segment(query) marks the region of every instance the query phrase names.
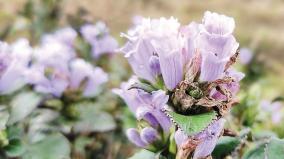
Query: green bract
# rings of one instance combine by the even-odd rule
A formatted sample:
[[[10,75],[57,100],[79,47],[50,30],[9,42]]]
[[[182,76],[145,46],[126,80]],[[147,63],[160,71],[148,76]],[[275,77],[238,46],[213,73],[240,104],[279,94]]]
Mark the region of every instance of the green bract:
[[[214,111],[213,111],[206,113],[195,115],[191,115],[187,116],[175,113],[176,112],[169,111],[167,113],[175,124],[183,130],[188,136],[194,135],[202,131],[215,119],[216,119],[217,113]]]

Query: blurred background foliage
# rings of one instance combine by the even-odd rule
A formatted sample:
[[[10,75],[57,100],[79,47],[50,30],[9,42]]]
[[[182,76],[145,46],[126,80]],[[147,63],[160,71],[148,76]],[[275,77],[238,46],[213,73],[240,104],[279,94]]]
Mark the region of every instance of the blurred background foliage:
[[[43,34],[54,31],[65,26],[71,26],[78,30],[81,25],[88,22],[104,21],[110,29],[110,33],[122,44],[124,40],[118,36],[133,25],[133,16],[139,16],[157,18],[162,16],[167,17],[173,16],[179,19],[182,24],[187,24],[192,21],[201,19],[204,12],[208,10],[234,17],[236,22],[236,29],[235,34],[241,46],[251,49],[254,54],[253,60],[247,65],[238,64],[237,68],[247,73],[242,85],[242,91],[239,96],[240,103],[232,112],[233,117],[228,117],[229,121],[228,126],[237,131],[249,126],[255,134],[255,138],[275,132],[279,137],[284,138],[284,126],[280,124],[273,124],[270,119],[273,114],[266,113],[260,106],[262,100],[277,101],[283,100],[284,92],[284,22],[284,0],[205,0],[201,1],[185,0],[85,0],[0,0],[0,40],[12,42],[21,37],[27,38],[36,46]],[[77,125],[77,129],[81,131],[81,137],[73,134],[67,134],[69,142],[59,134],[54,134],[46,140],[27,148],[24,158],[31,158],[31,153],[35,159],[36,155],[58,153],[50,145],[60,145],[60,155],[69,154],[72,150],[72,158],[78,159],[83,158],[125,158],[133,153],[133,145],[127,144],[127,140],[124,134],[125,129],[135,124],[133,117],[127,109],[123,101],[111,93],[110,88],[119,87],[120,83],[128,79],[131,74],[131,70],[127,62],[120,54],[116,54],[112,58],[102,57],[98,60],[91,61],[101,67],[110,74],[110,81],[99,96],[103,96],[94,100],[96,104],[92,106],[93,102],[83,103],[84,110],[79,106],[74,105],[75,111],[81,113],[87,123],[91,123],[93,132],[84,134],[84,125]],[[97,127],[97,123],[101,122],[93,118],[94,114],[101,115],[101,119],[109,119],[109,115],[113,115],[114,121],[110,119],[106,127]],[[30,99],[30,108],[37,106],[37,97],[32,93],[25,93]],[[11,148],[11,156],[25,150]],[[8,136],[16,132],[12,126],[8,131]],[[21,94],[17,94],[19,102],[13,102],[17,105],[21,103]],[[32,115],[47,114],[49,113],[38,111]],[[88,56],[80,55],[85,59],[90,61]],[[72,149],[67,148],[70,141],[72,145]],[[78,48],[84,49],[79,41]],[[5,115],[5,110],[1,109],[0,113]],[[25,117],[20,117],[11,122],[20,120]],[[5,102],[8,99],[0,99]],[[104,115],[104,111],[110,112]],[[106,131],[108,133],[96,133]],[[17,143],[17,139],[11,140]],[[85,151],[91,152],[88,155]]]

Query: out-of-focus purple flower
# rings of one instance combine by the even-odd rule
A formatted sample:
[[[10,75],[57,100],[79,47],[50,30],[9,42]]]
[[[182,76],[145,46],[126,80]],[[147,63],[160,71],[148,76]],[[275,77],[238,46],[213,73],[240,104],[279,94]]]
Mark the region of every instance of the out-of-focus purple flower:
[[[143,19],[140,25],[136,26],[132,31],[127,34],[122,34],[122,36],[127,38],[128,42],[120,49],[125,55],[129,62],[133,70],[136,75],[155,84],[157,76],[156,71],[152,71],[150,59],[152,59],[157,53],[161,62],[161,58],[164,60],[164,65],[166,59],[168,59],[169,54],[173,57],[178,54],[176,51],[182,51],[178,48],[174,48],[175,44],[171,44],[172,47],[166,47],[172,50],[164,50],[163,46],[167,45],[159,41],[168,38],[172,38],[177,37],[180,25],[176,19],[172,18],[168,19],[162,18],[158,19]],[[163,75],[164,69],[160,61],[160,66]],[[171,62],[171,64],[175,64],[176,60]],[[168,41],[168,45],[171,42],[177,42],[173,41]],[[159,47],[160,49],[159,51],[155,46]],[[165,53],[167,54],[162,57],[160,57]],[[164,51],[172,51],[170,53]],[[170,72],[171,70],[167,71]]]
[[[194,159],[202,158],[206,157],[211,154],[215,147],[223,129],[225,121],[226,120],[222,118],[216,121],[215,121],[211,124],[203,131],[193,136],[193,138],[194,138],[200,141],[200,142],[196,148],[194,154]],[[185,142],[186,142],[189,137],[185,134],[179,129],[175,132],[175,140],[177,145],[180,146]]]
[[[272,102],[271,104],[271,102],[267,100],[263,100],[262,102],[261,100],[260,106],[264,111],[270,113],[271,115],[272,122],[275,124],[279,124],[282,121],[283,117],[283,112],[284,108],[281,102],[277,101],[278,102]]]
[[[24,74],[26,71],[28,67],[29,63],[31,59],[32,49],[29,44],[29,42],[25,39],[19,39],[19,40],[9,46],[9,45],[3,42],[0,43],[0,93],[3,94],[7,94],[12,92],[18,89],[24,85],[26,83],[24,79]]]
[[[131,84],[128,84],[132,82],[134,81],[132,80],[127,83],[123,83],[121,89],[114,89],[113,92],[117,94],[122,98],[125,100],[129,107],[136,116],[138,120],[139,120],[143,119],[148,121],[151,125],[155,127],[157,121],[166,133],[167,132],[168,132],[171,126],[171,123],[169,118],[162,111],[167,104],[169,98],[168,95],[166,95],[164,91],[158,90],[160,91],[155,91],[150,94],[141,90],[132,89],[128,89]]]
[[[58,43],[62,43],[64,45],[71,47],[73,47],[73,44],[77,36],[77,32],[72,28],[71,27],[67,27],[58,30],[53,33],[44,35],[41,41],[42,44],[54,42]]]
[[[240,51],[239,60],[240,58],[240,63],[244,65],[246,65],[250,63],[253,57],[253,54],[251,50],[247,48],[241,48]]]
[[[100,55],[105,54],[114,53],[117,48],[118,48],[118,44],[116,40],[109,34],[109,31],[104,22],[99,22],[95,25],[91,24],[86,24],[81,27],[80,31],[83,37],[92,47],[92,54],[94,58],[98,58]]]
[[[26,71],[26,76],[29,83],[34,85],[36,91],[44,93],[50,93],[58,97],[60,97],[65,90],[70,89],[75,90],[79,89],[83,92],[83,96],[87,97],[91,97],[96,96],[99,91],[99,85],[106,82],[108,79],[107,75],[101,68],[95,67],[81,59],[75,57],[75,53],[73,49],[66,43],[51,40],[47,40],[34,50],[34,59],[33,63],[28,71]],[[69,30],[59,31],[67,34]],[[83,88],[81,88],[81,82],[85,81]],[[56,32],[54,36],[60,33]]]
[[[222,74],[224,72],[226,63],[228,62],[230,58],[236,51],[239,45],[236,41],[232,33],[234,29],[235,25],[233,18],[228,17],[224,15],[220,15],[216,13],[206,12],[203,19],[203,25],[200,25],[201,31],[201,36],[200,34],[198,45],[202,56],[201,73],[200,77],[201,81],[213,81],[219,78]]]
[[[99,86],[104,83],[107,82],[108,78],[108,76],[102,69],[97,67],[95,69],[93,66],[82,59],[76,59],[72,61],[71,60],[70,69],[70,85],[69,87],[77,89],[80,87],[81,82],[83,82],[83,80],[86,80],[85,86],[83,92],[83,96],[88,97],[92,97],[96,95],[99,91]]]
[[[61,95],[67,87],[69,82],[68,81],[69,70],[68,66],[70,61],[75,58],[75,51],[65,44],[54,41],[48,41],[35,49],[33,56],[34,56],[34,61],[30,68],[26,73],[26,77],[29,83],[35,85],[35,89],[40,92],[45,93],[50,93],[56,96],[61,96]]]

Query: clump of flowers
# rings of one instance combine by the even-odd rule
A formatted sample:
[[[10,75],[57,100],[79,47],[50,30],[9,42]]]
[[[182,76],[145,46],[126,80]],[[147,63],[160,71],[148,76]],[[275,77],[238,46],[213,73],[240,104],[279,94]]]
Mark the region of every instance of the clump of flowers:
[[[33,62],[30,69],[27,74],[28,80],[30,83],[34,85],[36,91],[44,93],[49,93],[59,97],[64,93],[68,93],[73,92],[81,93],[85,97],[92,97],[98,94],[98,87],[102,84],[108,81],[108,76],[101,68],[92,66],[93,65],[80,58],[76,56],[76,51],[74,47],[74,43],[78,32],[71,28],[64,28],[59,30],[52,34],[48,34],[43,37],[41,45],[34,50],[33,58]]]
[[[193,22],[182,27],[176,18],[145,19],[127,34],[122,34],[128,41],[121,49],[132,68],[136,76],[121,85],[121,89],[115,89],[114,92],[124,99],[130,109],[135,115],[138,121],[138,128],[132,128],[127,131],[127,135],[130,141],[140,147],[169,156],[175,156],[180,159],[188,158],[191,156],[194,158],[205,158],[210,156],[219,138],[223,134],[225,120],[224,117],[237,102],[236,95],[239,89],[239,82],[244,76],[244,74],[235,70],[231,67],[236,61],[239,45],[233,34],[235,23],[233,18],[207,11],[205,13],[201,23]],[[177,151],[173,148],[172,144],[177,144]]]

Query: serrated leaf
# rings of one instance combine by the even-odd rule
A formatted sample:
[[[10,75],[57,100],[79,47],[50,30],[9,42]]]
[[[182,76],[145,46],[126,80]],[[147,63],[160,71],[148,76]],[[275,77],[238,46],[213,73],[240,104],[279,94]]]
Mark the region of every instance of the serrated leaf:
[[[167,112],[167,113],[175,123],[176,124],[189,136],[194,135],[202,131],[211,123],[213,119],[215,119],[217,114],[213,111],[206,113],[195,115],[187,115],[189,116],[182,115],[171,111]]]
[[[227,155],[231,154],[235,149],[241,142],[238,137],[234,137],[224,136],[220,138],[219,139],[215,148],[212,154],[213,158],[223,158]]]
[[[43,140],[34,144],[28,146],[27,149],[26,153],[23,155],[23,159],[66,159],[70,158],[70,146],[68,141],[63,135],[59,134],[54,134],[56,135],[51,135],[47,137]]]
[[[156,154],[150,151],[144,149],[134,154],[132,157],[128,158],[129,159],[155,159]]]
[[[37,106],[40,102],[42,97],[37,94],[32,92],[25,92],[19,94],[12,100],[11,105],[11,112],[10,117],[8,123],[10,125],[23,119],[29,115]]]
[[[267,142],[262,143],[256,146],[252,149],[245,153],[243,159],[266,159],[264,158],[271,159],[283,159],[284,153],[284,140],[282,139],[272,138]]]

